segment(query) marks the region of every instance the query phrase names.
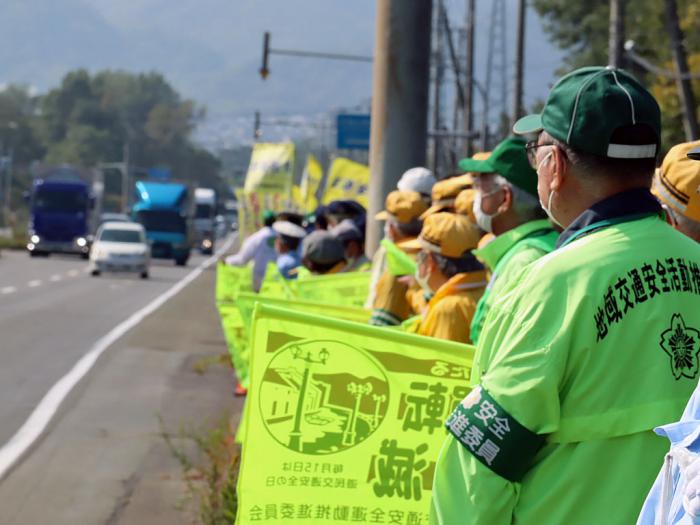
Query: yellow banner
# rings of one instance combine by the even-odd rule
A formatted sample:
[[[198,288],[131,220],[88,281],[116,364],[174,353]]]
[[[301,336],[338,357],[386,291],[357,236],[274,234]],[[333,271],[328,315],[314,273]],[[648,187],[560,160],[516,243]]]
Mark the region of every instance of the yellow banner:
[[[469,392],[468,380],[474,349],[470,346],[258,304],[253,317],[250,388],[247,403],[242,465],[238,484],[239,504],[236,525],[299,523],[319,525],[341,522],[427,525],[434,469],[446,432],[444,424],[452,410]]]
[[[317,193],[323,178],[323,173],[322,166],[313,155],[308,155],[300,186],[301,199],[307,212],[315,210],[318,205]]]
[[[323,198],[323,203],[327,204],[332,201],[337,200],[354,200],[358,202],[367,209],[368,207],[368,198],[369,168],[364,165],[345,158],[336,158],[333,162],[330,168],[327,184]]]
[[[295,147],[290,143],[258,143],[254,145],[246,178],[244,190],[246,194],[259,193],[275,193],[286,197],[289,193],[293,181],[294,159]]]

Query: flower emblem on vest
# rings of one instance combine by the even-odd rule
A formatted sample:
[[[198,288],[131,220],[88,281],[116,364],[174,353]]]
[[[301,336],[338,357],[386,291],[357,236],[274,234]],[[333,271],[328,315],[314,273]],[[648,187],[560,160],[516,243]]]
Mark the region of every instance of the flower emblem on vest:
[[[700,331],[691,327],[687,327],[683,318],[678,312],[672,316],[671,322],[671,326],[661,334],[660,346],[670,358],[671,369],[674,376],[677,380],[683,377],[691,379],[696,378],[700,369],[700,364],[698,358],[700,351]]]

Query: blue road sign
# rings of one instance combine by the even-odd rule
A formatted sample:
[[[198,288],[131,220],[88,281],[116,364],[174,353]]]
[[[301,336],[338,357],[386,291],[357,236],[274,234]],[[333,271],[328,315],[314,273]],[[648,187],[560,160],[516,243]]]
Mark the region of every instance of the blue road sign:
[[[370,137],[370,115],[364,114],[339,114],[337,117],[337,149],[353,149],[368,150]]]
[[[155,181],[167,181],[171,179],[171,172],[169,168],[153,167],[148,169],[148,176],[150,180]]]

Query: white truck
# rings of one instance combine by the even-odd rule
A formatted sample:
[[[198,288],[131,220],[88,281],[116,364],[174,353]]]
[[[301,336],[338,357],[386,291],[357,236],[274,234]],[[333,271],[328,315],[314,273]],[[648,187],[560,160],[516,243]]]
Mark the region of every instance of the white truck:
[[[216,232],[216,226],[215,222],[216,212],[216,194],[215,190],[208,188],[196,188],[194,193],[195,207],[195,214],[193,223],[196,241],[196,245],[203,254],[212,254],[215,248]]]

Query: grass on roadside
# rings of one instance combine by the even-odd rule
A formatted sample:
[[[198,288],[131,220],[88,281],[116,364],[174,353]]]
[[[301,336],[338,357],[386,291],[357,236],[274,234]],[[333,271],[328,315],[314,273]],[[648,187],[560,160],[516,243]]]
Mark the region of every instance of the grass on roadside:
[[[162,419],[160,420],[161,434],[168,447],[181,466],[186,487],[186,500],[192,503],[202,525],[231,525],[235,523],[238,502],[236,488],[240,463],[240,446],[235,443],[235,435],[228,417],[224,417],[215,427],[191,431],[182,430],[175,437],[166,431]],[[196,453],[187,452],[185,444],[194,444]],[[177,441],[182,441],[184,445],[179,445]]]

